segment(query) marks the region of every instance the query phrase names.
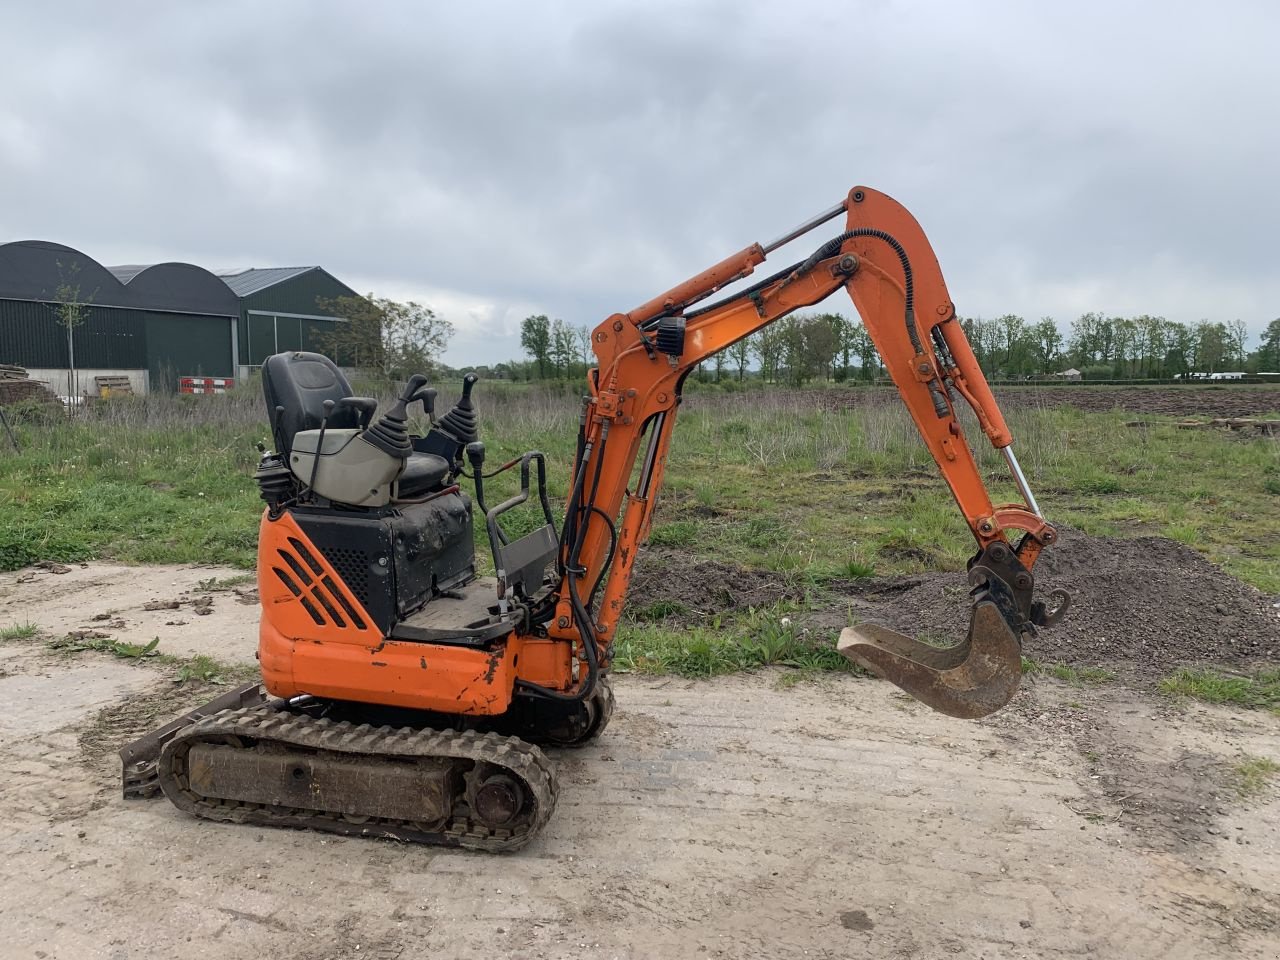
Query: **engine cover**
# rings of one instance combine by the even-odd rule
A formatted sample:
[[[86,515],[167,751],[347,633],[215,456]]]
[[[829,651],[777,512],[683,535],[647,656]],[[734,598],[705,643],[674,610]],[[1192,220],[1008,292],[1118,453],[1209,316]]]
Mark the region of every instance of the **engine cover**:
[[[461,585],[475,578],[475,565],[471,499],[459,492],[439,496],[425,503],[364,512],[300,507],[290,511],[301,529],[327,559],[385,636],[396,623],[423,607],[433,596]]]

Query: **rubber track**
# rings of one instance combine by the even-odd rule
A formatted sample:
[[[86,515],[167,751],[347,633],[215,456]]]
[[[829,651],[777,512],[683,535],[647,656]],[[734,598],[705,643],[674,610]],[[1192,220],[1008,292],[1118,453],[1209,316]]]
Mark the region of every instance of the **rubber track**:
[[[385,838],[493,852],[513,851],[529,843],[551,816],[559,790],[553,767],[539,748],[519,739],[486,732],[377,727],[292,713],[276,704],[227,710],[195,722],[166,744],[158,762],[160,785],[166,796],[182,811],[210,820],[271,826],[313,829],[354,836]],[[471,763],[482,762],[502,767],[525,783],[535,805],[532,817],[511,828],[493,829],[472,818],[464,797],[458,799],[446,827],[434,833],[411,821],[372,817],[349,820],[336,813],[200,797],[187,782],[185,757],[192,747],[201,742],[225,743],[231,737],[296,746],[308,750],[374,757],[444,758]]]

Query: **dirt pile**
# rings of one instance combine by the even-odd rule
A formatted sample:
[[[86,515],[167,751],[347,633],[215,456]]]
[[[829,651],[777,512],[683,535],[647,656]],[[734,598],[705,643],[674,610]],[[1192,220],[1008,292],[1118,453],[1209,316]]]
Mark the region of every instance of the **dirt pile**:
[[[1280,413],[1280,386],[1267,384],[1256,386],[1209,386],[1117,387],[1095,386],[1027,386],[996,388],[997,399],[1002,409],[1071,407],[1093,412],[1119,410],[1163,416],[1253,417]],[[823,401],[829,409],[846,410],[870,404],[898,403],[897,393],[893,389],[875,387],[855,389],[834,389],[823,394]]]
[[[753,570],[713,561],[699,560],[677,551],[646,549],[638,557],[629,594],[628,609],[632,617],[638,619],[672,619],[693,623],[723,612],[741,612],[803,597],[803,589],[770,572]]]
[[[1044,554],[1036,569],[1040,594],[1059,587],[1072,594],[1071,608],[1061,622],[1025,642],[1028,657],[1077,665],[1107,665],[1126,668],[1130,672],[1163,675],[1178,664],[1199,663],[1237,665],[1280,660],[1280,611],[1272,605],[1274,600],[1230,576],[1190,548],[1167,539],[1152,537],[1129,539],[1091,537],[1064,529],[1058,546]],[[968,595],[957,588],[959,575],[929,575],[885,604],[885,622],[896,629],[954,640],[960,640],[967,626]]]
[[[1061,623],[1026,641],[1025,652],[1037,660],[1113,667],[1132,677],[1161,677],[1178,665],[1197,663],[1244,666],[1264,662],[1280,663],[1280,611],[1271,599],[1226,573],[1183,544],[1156,537],[1129,539],[1093,537],[1062,529],[1060,543],[1037,564],[1038,596],[1058,587],[1072,594],[1071,608]],[[799,626],[834,635],[851,617],[879,622],[907,634],[949,643],[961,640],[968,625],[970,600],[962,573],[939,574],[833,582],[824,586],[812,609],[792,615]],[[639,559],[631,599],[632,613],[659,612],[670,622],[694,625],[719,612],[733,613],[807,596],[804,585],[767,572],[746,570],[665,551],[646,550]]]

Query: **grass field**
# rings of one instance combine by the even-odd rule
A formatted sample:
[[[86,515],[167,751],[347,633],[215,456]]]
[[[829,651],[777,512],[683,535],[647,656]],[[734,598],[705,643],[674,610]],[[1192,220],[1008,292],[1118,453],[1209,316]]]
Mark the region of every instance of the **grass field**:
[[[972,548],[969,535],[904,410],[895,405],[873,405],[845,411],[822,410],[819,393],[694,393],[682,408],[653,534],[654,543],[818,582],[835,577],[961,569]],[[0,456],[0,568],[14,569],[36,561],[110,558],[128,562],[207,562],[252,567],[260,502],[252,478],[258,455],[254,445],[268,435],[256,394],[246,391],[237,396],[155,398],[106,404],[78,420],[26,420],[17,426],[21,452]],[[1164,536],[1189,544],[1232,573],[1269,593],[1280,593],[1280,443],[1209,430],[1187,431],[1168,426],[1125,427],[1128,415],[1019,407],[1009,414],[1022,462],[1050,518],[1092,534]],[[491,464],[534,447],[548,454],[553,494],[564,496],[579,406],[572,387],[519,387],[493,383],[478,393]],[[985,445],[979,447],[981,464],[997,500],[1015,498],[1001,459]]]

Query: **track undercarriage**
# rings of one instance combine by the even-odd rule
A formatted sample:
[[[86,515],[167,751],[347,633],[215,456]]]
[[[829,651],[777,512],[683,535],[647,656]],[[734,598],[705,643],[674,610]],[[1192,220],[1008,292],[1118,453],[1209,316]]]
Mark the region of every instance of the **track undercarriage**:
[[[595,695],[572,712],[553,717],[517,712],[481,726],[461,730],[424,724],[435,717],[300,697],[293,702],[268,698],[257,684],[240,688],[121,750],[125,797],[166,796],[176,807],[194,816],[221,822],[297,828],[496,852],[516,850],[528,843],[553,814],[558,789],[554,767],[538,745],[509,733],[514,729],[548,744],[571,746],[589,742],[605,728],[612,712],[613,698],[607,681],[602,681]]]

